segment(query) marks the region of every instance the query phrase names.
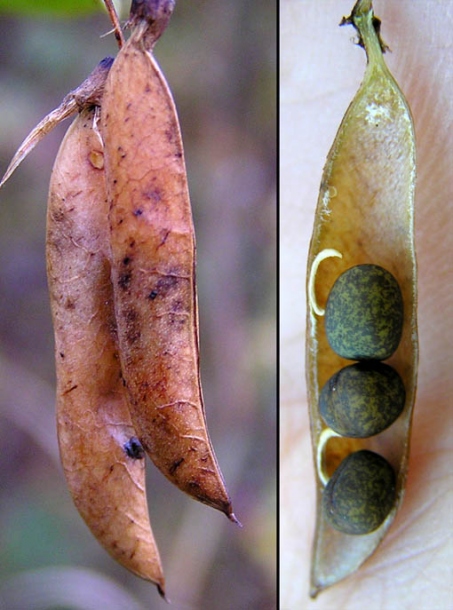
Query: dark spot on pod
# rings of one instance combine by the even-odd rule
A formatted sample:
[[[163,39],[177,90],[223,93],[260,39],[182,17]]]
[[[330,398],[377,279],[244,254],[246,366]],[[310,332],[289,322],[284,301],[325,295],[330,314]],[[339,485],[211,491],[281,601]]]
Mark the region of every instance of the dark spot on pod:
[[[78,385],[76,384],[72,386],[65,391],[64,390],[63,395],[66,395],[72,392],[78,388]]]
[[[100,61],[98,65],[98,68],[103,71],[108,71],[111,67],[113,63],[114,59],[115,58],[111,56],[107,56]]]
[[[328,341],[332,349],[339,355],[345,358],[355,360],[364,360],[369,359],[384,360],[390,357],[398,347],[401,338],[403,321],[403,302],[400,288],[394,276],[380,266],[366,264],[353,267],[344,272],[336,281],[332,288],[327,301],[325,315],[325,328]]]
[[[396,479],[394,471],[390,464],[381,456],[365,449],[351,454],[345,458],[330,479],[323,493],[323,510],[326,519],[333,528],[345,534],[360,535],[371,533],[381,525],[389,513],[395,501],[395,485]]]
[[[126,325],[125,329],[126,333],[126,338],[129,344],[133,344],[140,339],[141,333],[139,316],[136,310],[132,308],[126,310],[124,314]]]
[[[150,385],[147,381],[143,381],[139,384],[140,392],[140,399],[142,402],[146,402],[148,398],[148,394],[150,386]]]
[[[162,230],[160,233],[161,237],[161,241],[159,245],[159,246],[163,246],[166,242],[169,235],[170,235],[170,231],[168,230]]]
[[[178,288],[179,282],[178,278],[170,275],[162,277],[158,280],[148,294],[148,299],[153,300],[158,296],[164,297],[168,295],[170,291],[174,288]]]
[[[179,467],[184,461],[184,457],[183,459],[182,457],[177,460],[175,460],[169,469],[169,473],[170,475],[174,475],[176,471]]]
[[[373,436],[388,428],[399,416],[403,410],[405,402],[405,389],[399,374],[390,366],[377,361],[363,361],[343,368],[332,376],[324,386],[320,394],[319,403],[320,414],[331,429],[343,436],[362,438]]]
[[[185,326],[187,322],[187,318],[183,316],[174,314],[175,313],[169,313],[168,316],[167,321],[168,319],[168,323],[175,331],[179,331],[182,330]]]
[[[143,214],[143,210],[140,208],[138,208],[134,210],[133,213],[134,216],[137,217],[141,216]]]
[[[187,310],[187,305],[180,299],[176,299],[172,301],[171,306],[171,310],[176,313],[181,312],[183,312]]]
[[[153,188],[153,186],[150,187],[150,188],[142,193],[144,199],[151,200],[154,204],[159,203],[162,199],[162,193],[160,189],[158,188]]]
[[[125,289],[129,287],[131,279],[131,273],[123,273],[125,274],[121,274],[118,280],[118,284],[120,288]]]
[[[65,220],[65,212],[59,208],[51,213],[52,217],[52,219],[56,222],[60,222],[64,220]]]
[[[158,280],[158,281],[156,285],[158,290],[161,291],[167,292],[172,288],[176,286],[177,286],[178,282],[179,281],[177,277],[170,275],[162,277]]]
[[[125,443],[123,447],[126,453],[130,458],[135,459],[143,459],[145,454],[144,449],[142,445],[137,437],[133,436]]]

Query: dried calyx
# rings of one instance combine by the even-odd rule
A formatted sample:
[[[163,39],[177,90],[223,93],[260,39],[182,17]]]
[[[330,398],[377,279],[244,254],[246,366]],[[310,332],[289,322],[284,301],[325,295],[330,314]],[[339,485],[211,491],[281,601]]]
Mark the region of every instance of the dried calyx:
[[[16,152],[11,161],[3,177],[0,182],[0,188],[4,185],[25,158],[45,136],[53,130],[57,125],[77,112],[91,107],[100,105],[100,101],[103,95],[104,88],[108,73],[113,63],[113,57],[106,57],[97,65],[89,76],[75,89],[69,92],[64,98],[61,104],[40,121],[33,130],[29,133]]]
[[[128,26],[136,28],[136,36],[144,45],[147,50],[151,50],[155,43],[165,30],[167,26],[174,9],[175,4],[175,0],[133,0],[132,2]]]

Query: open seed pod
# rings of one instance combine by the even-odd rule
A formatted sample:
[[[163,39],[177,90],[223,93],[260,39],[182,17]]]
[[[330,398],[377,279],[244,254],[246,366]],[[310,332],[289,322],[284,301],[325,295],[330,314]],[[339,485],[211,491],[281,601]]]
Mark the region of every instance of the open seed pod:
[[[374,17],[371,0],[358,0],[349,18],[342,23],[352,24],[359,33],[359,44],[365,48],[368,61],[363,81],[342,122],[326,162],[321,184],[308,260],[306,372],[317,492],[317,519],[312,558],[311,595],[315,596],[322,590],[353,573],[376,548],[391,524],[402,500],[407,472],[411,420],[415,394],[418,353],[416,315],[416,269],[413,224],[415,176],[415,141],[411,113],[402,93],[383,60],[384,46],[379,36],[379,21]],[[324,314],[329,295],[338,277],[348,269],[365,264],[376,265],[391,273],[400,288],[403,304],[403,319],[401,337],[387,363],[400,375],[405,391],[405,403],[400,417],[384,432],[361,440],[339,436],[326,425],[319,412],[320,391],[332,376],[351,363],[333,350],[326,335]],[[387,516],[378,528],[367,534],[352,536],[337,530],[327,522],[322,507],[325,486],[339,464],[351,453],[362,449],[370,449],[387,460],[396,473],[395,498]],[[363,330],[360,315],[356,326],[351,332],[359,336]]]

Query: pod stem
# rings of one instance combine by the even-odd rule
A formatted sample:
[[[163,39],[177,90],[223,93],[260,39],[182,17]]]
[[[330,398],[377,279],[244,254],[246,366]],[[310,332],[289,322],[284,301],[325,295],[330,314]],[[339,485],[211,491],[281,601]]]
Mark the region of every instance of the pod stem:
[[[130,15],[127,26],[135,29],[132,35],[135,40],[141,42],[147,51],[151,51],[157,41],[165,30],[167,26],[174,9],[175,4],[175,0],[132,0]]]
[[[113,31],[118,44],[119,49],[121,49],[125,42],[124,36],[122,31],[117,12],[113,3],[113,0],[104,0],[105,7],[108,13],[113,26]]]
[[[389,48],[382,39],[380,33],[381,20],[374,15],[372,0],[358,0],[354,7],[350,16],[342,19],[339,26],[348,25],[352,25],[357,30],[359,37],[358,44],[364,48],[367,56],[368,62],[374,65],[385,65],[383,59],[383,55]]]

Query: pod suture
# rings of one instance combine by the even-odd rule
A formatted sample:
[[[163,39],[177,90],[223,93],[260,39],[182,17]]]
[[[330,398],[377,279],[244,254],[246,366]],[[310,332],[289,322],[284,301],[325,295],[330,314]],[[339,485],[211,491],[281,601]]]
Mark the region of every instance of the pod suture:
[[[199,374],[198,321],[195,279],[195,243],[181,135],[173,99],[163,76],[152,54],[154,45],[168,23],[174,4],[174,0],[133,0],[129,22],[132,27],[131,36],[116,58],[109,75],[103,100],[102,127],[106,155],[105,169],[110,210],[109,214],[113,288],[120,357],[124,380],[129,394],[132,419],[141,443],[152,460],[165,476],[182,490],[200,501],[224,512],[232,521],[236,521],[207,430]]]
[[[371,0],[359,0],[342,24],[352,24],[359,33],[359,44],[366,49],[367,63],[364,79],[341,124],[324,168],[308,260],[306,370],[314,462],[316,467],[317,519],[312,558],[311,591],[312,596],[354,572],[376,548],[390,526],[402,500],[407,472],[411,418],[415,396],[418,353],[416,314],[416,269],[413,227],[415,171],[415,142],[411,114],[404,97],[382,58],[385,47],[379,36],[380,22],[373,13]],[[367,471],[376,479],[378,492],[375,496],[364,483]],[[356,408],[360,410],[360,418],[353,414]],[[335,396],[336,389],[341,389],[342,396]]]

